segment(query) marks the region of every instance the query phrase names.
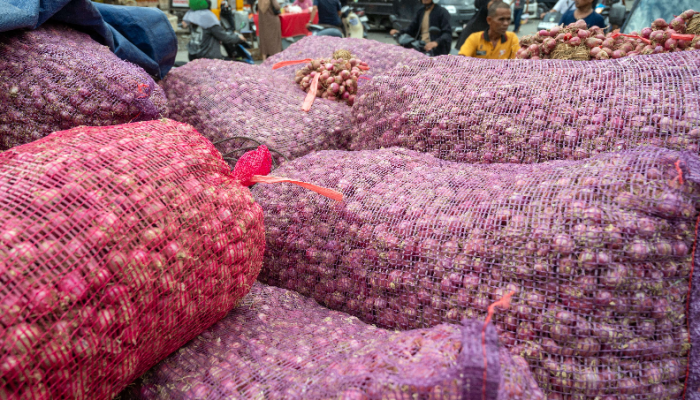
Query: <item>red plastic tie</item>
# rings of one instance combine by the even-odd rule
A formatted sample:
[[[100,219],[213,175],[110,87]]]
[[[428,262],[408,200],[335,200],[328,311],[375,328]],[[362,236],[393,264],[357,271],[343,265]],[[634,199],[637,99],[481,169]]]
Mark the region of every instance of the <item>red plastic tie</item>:
[[[677,160],[675,164],[674,164],[676,169],[678,173],[678,179],[680,184],[683,185],[682,170],[680,167],[680,160]]]
[[[370,69],[369,66],[366,66],[358,65],[358,69],[365,71],[368,71]]]
[[[679,34],[677,33],[675,34],[670,35],[670,38],[677,40],[682,40],[691,41],[697,36],[693,34]]]
[[[611,38],[618,38],[616,37],[621,36],[638,39],[645,43],[645,44],[650,45],[651,43],[651,41],[650,40],[637,35],[623,34],[618,32],[611,34]]]
[[[274,70],[287,66],[300,64],[310,62],[313,60],[311,59],[305,59],[301,60],[294,60],[284,61],[276,63],[272,66],[273,71]]]
[[[139,110],[139,113],[130,120],[129,123],[130,123],[140,116],[141,112]]]
[[[302,111],[308,112],[311,108],[316,97],[317,93],[317,88],[320,75],[317,73],[314,77],[308,93],[302,105]]]
[[[510,305],[511,298],[515,293],[515,291],[510,291],[499,300],[493,303],[488,307],[487,312],[487,316],[484,323],[482,330],[482,347],[484,362],[483,382],[482,389],[482,399],[486,400],[486,390],[487,370],[488,364],[486,351],[485,334],[485,330],[493,315],[496,306],[502,306],[507,309]]]
[[[340,192],[330,189],[309,183],[291,179],[271,176],[266,176],[271,172],[272,160],[270,151],[265,145],[261,145],[256,150],[247,152],[239,158],[232,172],[233,179],[238,180],[243,186],[251,186],[256,183],[263,183],[267,184],[280,183],[292,183],[312,191],[339,202],[343,202],[343,196]]]
[[[363,79],[370,80],[370,78],[365,76],[359,76],[358,79],[359,81],[359,79]]]
[[[137,98],[147,98],[148,96],[149,95],[144,92],[143,88],[147,87],[148,85],[143,83],[139,83],[137,86],[138,92],[142,94],[142,96],[138,96]]]
[[[700,226],[700,217],[699,215],[696,221],[695,234],[695,240],[693,246],[691,259],[690,263],[689,282],[689,289],[688,296],[686,302],[686,316],[690,314],[690,301],[692,293],[692,282],[694,271],[694,262],[696,253],[698,237],[698,230]],[[686,377],[684,386],[683,399],[686,400],[687,388],[689,380],[690,364],[688,361],[686,368]],[[686,318],[687,329],[690,334],[691,331],[689,318]],[[690,351],[687,358],[690,359]]]

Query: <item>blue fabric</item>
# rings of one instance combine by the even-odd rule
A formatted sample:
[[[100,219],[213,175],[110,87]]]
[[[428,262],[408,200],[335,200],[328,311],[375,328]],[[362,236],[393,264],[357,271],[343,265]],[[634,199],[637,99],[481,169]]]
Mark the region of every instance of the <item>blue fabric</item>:
[[[172,26],[164,13],[158,9],[139,7],[120,6],[94,3],[94,5],[102,16],[106,25],[110,28],[115,39],[114,53],[121,58],[126,59],[140,66],[150,74],[162,79],[173,66],[177,53],[177,38]]]
[[[594,11],[590,15],[583,19],[586,23],[589,29],[590,27],[597,26],[600,28],[605,28],[605,21],[603,17],[599,14]],[[564,13],[560,21],[560,24],[568,25],[577,21],[574,15],[575,10],[571,10],[565,13]]]
[[[318,23],[320,24],[331,25],[340,27],[342,23],[338,13],[341,9],[341,4],[339,0],[314,0],[312,5],[317,6],[318,10]]]
[[[48,21],[64,23],[89,34],[96,41],[109,47],[117,56],[140,66],[150,74],[158,78],[163,78],[173,65],[177,51],[177,38],[165,14],[158,10],[140,7],[111,6],[92,2],[88,0],[0,0],[0,32],[22,29],[35,29]]]
[[[518,32],[520,28],[521,24],[522,17],[524,9],[521,7],[519,7],[514,8],[514,17],[513,15],[514,21],[514,32]]]

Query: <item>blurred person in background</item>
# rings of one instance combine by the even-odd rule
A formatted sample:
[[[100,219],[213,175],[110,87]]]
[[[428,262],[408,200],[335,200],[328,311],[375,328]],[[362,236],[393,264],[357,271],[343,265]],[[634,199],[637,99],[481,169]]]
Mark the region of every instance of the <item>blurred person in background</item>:
[[[183,28],[190,28],[190,40],[188,44],[188,57],[190,61],[200,58],[217,59],[224,59],[220,47],[223,45],[228,54],[229,58],[234,59],[236,54],[234,46],[241,43],[246,43],[245,38],[240,35],[228,33],[222,28],[220,22],[214,13],[210,9],[210,4],[209,0],[189,0],[190,10],[184,15],[182,24]]]
[[[279,16],[280,12],[280,6],[276,0],[258,0],[258,13],[259,47],[263,62],[268,57],[276,54],[282,51],[281,32],[281,24]]]
[[[424,49],[427,51],[433,51],[433,55],[436,56],[449,54],[452,37],[449,12],[444,8],[430,0],[421,0],[423,6],[419,9],[415,18],[407,28],[401,30],[393,29],[389,32],[392,36],[398,33],[405,33],[426,43]],[[429,29],[434,26],[440,28],[440,34],[430,34]]]
[[[487,15],[487,21],[488,27],[485,31],[472,33],[466,40],[460,50],[459,55],[470,57],[488,59],[513,59],[520,46],[517,35],[513,32],[507,31],[511,21],[511,8],[507,3],[500,1],[496,1],[489,7]]]
[[[569,11],[574,9],[575,7],[575,1],[573,0],[559,0],[549,12],[555,11],[563,15],[564,14]],[[544,17],[547,13],[547,12],[540,14],[540,18],[544,18]]]
[[[510,4],[514,7],[513,9],[514,29],[514,33],[518,34],[520,29],[523,12],[528,14],[529,0],[513,0]],[[522,7],[524,2],[524,8]]]
[[[313,0],[313,6],[311,9],[309,22],[307,25],[311,24],[318,13],[318,24],[327,27],[334,27],[340,30],[345,35],[345,30],[340,17],[341,15],[341,10],[342,6],[340,0]]]
[[[466,25],[458,38],[455,48],[459,50],[470,35],[476,32],[482,32],[488,28],[487,17],[489,7],[498,0],[475,0],[474,4],[477,11],[470,21]]]
[[[604,18],[599,14],[594,11],[596,0],[575,0],[576,9],[565,12],[559,23],[566,26],[579,20],[584,20],[589,28],[596,26],[600,28],[605,28],[606,26]]]

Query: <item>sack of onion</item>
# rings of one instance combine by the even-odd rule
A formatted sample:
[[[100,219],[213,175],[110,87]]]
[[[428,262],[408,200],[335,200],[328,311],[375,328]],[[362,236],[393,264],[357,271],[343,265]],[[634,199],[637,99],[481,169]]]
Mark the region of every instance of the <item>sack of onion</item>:
[[[367,81],[355,100],[352,112],[352,126],[348,133],[353,151],[396,146],[429,153],[441,159],[474,163],[533,163],[560,159],[576,160],[611,151],[618,151],[641,145],[650,145],[700,154],[700,64],[700,52],[675,52],[671,53],[586,63],[558,60],[534,61],[482,60],[459,57],[434,58],[413,63]]]
[[[292,159],[316,150],[345,148],[347,138],[342,134],[349,125],[350,109],[344,104],[320,98],[309,112],[305,113],[300,108],[306,96],[292,81],[274,74],[266,69],[246,64],[216,60],[198,59],[171,71],[161,84],[167,95],[169,108],[169,118],[190,124],[215,144],[225,156],[245,147],[246,138],[251,138],[282,154],[283,158]]]
[[[552,399],[616,396],[616,400],[677,398],[684,387],[691,335],[697,344],[698,319],[688,318],[686,307],[697,235],[696,228],[700,198],[700,159],[695,155],[650,147],[606,154],[579,161],[557,161],[538,164],[465,164],[439,160],[432,156],[398,148],[353,152],[327,151],[314,153],[287,163],[275,171],[276,175],[310,180],[345,193],[345,202],[332,204],[322,198],[312,198],[292,187],[256,187],[251,192],[264,209],[267,246],[260,281],[312,297],[329,308],[343,311],[381,327],[401,329],[426,328],[467,318],[483,319],[489,304],[514,290],[511,306],[493,317],[501,342],[514,353],[525,357],[541,387]]]
[[[208,141],[189,126],[166,120],[105,127],[81,127],[52,134],[43,139],[0,153],[0,350],[0,399],[110,399],[142,373],[227,314],[250,289],[261,267],[264,242],[262,211],[245,186],[231,176],[230,168]]]
[[[81,126],[103,126],[156,119],[166,113],[166,100],[163,92],[146,72],[137,66],[121,60],[106,47],[98,43],[86,34],[61,25],[45,24],[35,31],[19,30],[0,34],[0,151],[37,140],[55,131]]]
[[[441,399],[530,400],[544,399],[522,357],[510,354],[500,346],[494,327],[477,321],[464,321],[463,325],[440,324],[432,328],[400,332],[376,328],[344,313],[329,310],[294,292],[257,283],[243,302],[226,317],[145,374],[132,389],[125,392],[123,397],[146,400],[227,399],[298,399],[311,400],[334,399],[402,399],[425,398]]]

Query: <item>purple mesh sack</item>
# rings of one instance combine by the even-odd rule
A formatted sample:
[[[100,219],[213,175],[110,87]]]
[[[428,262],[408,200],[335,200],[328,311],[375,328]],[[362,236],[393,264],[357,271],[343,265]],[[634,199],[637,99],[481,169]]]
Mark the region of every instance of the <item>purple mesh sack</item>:
[[[698,153],[700,140],[700,53],[691,51],[586,63],[556,60],[485,60],[460,57],[441,57],[421,60],[391,71],[385,76],[376,76],[364,85],[354,102],[351,135],[351,150],[361,150],[397,146],[428,153],[442,159],[474,163],[529,163],[563,159],[576,160],[607,152],[627,149],[639,145],[651,145]]]
[[[499,345],[495,329],[490,325],[475,321],[465,321],[463,325],[442,324],[432,328],[398,332],[376,328],[344,313],[329,310],[295,292],[256,283],[241,305],[218,323],[145,374],[135,387],[123,396],[145,399],[309,399],[410,399],[419,398],[442,399],[531,400],[544,399],[522,357],[512,356]]]
[[[304,59],[330,59],[336,50],[347,50],[354,56],[369,64],[370,69],[366,75],[373,76],[386,73],[397,66],[410,63],[417,60],[428,59],[425,55],[414,50],[372,40],[351,38],[340,38],[324,36],[308,36],[293,44],[283,51],[267,59],[262,63],[262,67],[270,68],[278,62]],[[301,66],[295,65],[279,68],[273,72],[293,80],[296,72]]]
[[[253,138],[288,158],[295,158],[316,150],[344,148],[344,137],[340,135],[349,125],[350,109],[346,104],[317,98],[309,112],[303,112],[301,108],[306,95],[294,82],[274,75],[269,70],[246,64],[216,60],[198,59],[170,72],[161,84],[167,95],[169,107],[169,118],[191,124],[202,134],[216,144],[225,157],[229,155],[239,156],[243,153],[231,153],[244,148],[245,139],[223,140],[243,136]]]
[[[353,152],[327,151],[314,153],[281,166],[274,175],[292,178],[303,178],[344,193],[345,203],[332,203],[291,187],[256,186],[251,192],[264,209],[267,246],[260,281],[299,292],[332,309],[343,311],[384,328],[410,329],[432,327],[441,323],[483,318],[489,304],[515,290],[510,308],[493,316],[502,344],[526,359],[548,399],[594,398],[613,395],[616,400],[678,398],[684,387],[690,342],[689,335],[698,319],[687,319],[686,308],[696,235],[700,161],[696,155],[657,148],[645,148],[599,155],[582,161],[556,161],[538,164],[461,164],[400,148]]]
[[[39,139],[53,132],[79,126],[103,126],[157,119],[166,113],[166,100],[163,92],[146,72],[136,65],[121,60],[106,47],[94,41],[90,36],[60,25],[45,24],[35,31],[18,30],[0,34],[0,151]]]

